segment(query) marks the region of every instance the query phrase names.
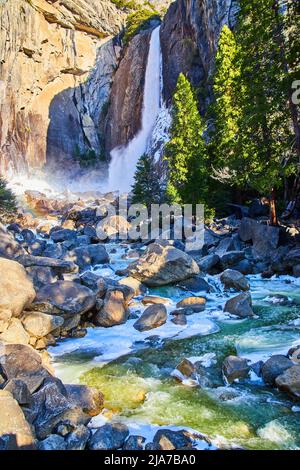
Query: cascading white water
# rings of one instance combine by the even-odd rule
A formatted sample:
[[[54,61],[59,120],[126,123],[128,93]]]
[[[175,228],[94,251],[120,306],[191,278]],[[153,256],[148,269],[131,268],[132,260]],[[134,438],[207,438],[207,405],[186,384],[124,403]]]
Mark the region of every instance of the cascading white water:
[[[160,110],[161,102],[161,56],[160,33],[160,26],[152,32],[150,43],[145,79],[142,116],[142,125],[141,129],[135,137],[130,141],[126,147],[121,147],[113,149],[111,153],[111,161],[109,169],[108,190],[111,191],[130,192],[134,180],[134,176],[138,160],[146,151]]]

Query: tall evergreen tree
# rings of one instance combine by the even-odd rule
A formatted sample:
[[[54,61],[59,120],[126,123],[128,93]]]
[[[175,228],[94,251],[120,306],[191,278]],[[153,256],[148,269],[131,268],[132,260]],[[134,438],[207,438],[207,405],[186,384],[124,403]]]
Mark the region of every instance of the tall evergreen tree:
[[[16,208],[16,200],[15,196],[11,190],[7,188],[7,184],[5,180],[0,176],[0,211],[11,212],[15,210]]]
[[[165,157],[168,163],[169,173],[166,195],[170,203],[189,204],[205,203],[207,195],[207,151],[206,144],[203,137],[204,125],[198,110],[198,103],[189,80],[182,74],[180,74],[177,84],[173,99],[173,116],[172,125],[170,131],[170,140],[166,146],[165,151]]]
[[[160,179],[154,163],[152,158],[145,154],[140,157],[140,158],[137,164],[134,180],[134,184],[132,188],[132,203],[144,204],[148,208],[153,204],[160,203],[161,195]]]

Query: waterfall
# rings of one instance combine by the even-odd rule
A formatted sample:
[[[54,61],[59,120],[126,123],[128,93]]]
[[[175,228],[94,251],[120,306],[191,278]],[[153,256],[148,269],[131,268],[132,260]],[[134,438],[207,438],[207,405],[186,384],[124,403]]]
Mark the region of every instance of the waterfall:
[[[109,191],[119,190],[121,192],[130,192],[134,180],[134,176],[138,160],[146,151],[160,110],[161,100],[161,56],[160,33],[160,27],[157,27],[152,33],[150,43],[149,52],[146,70],[142,114],[142,125],[141,129],[135,137],[129,142],[127,146],[113,149],[111,153],[111,161],[109,169],[108,188]]]

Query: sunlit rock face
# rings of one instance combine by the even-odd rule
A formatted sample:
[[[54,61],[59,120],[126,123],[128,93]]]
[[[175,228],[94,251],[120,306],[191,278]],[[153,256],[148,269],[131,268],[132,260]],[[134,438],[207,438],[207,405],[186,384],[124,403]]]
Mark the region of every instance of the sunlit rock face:
[[[74,148],[78,146],[82,152],[88,149],[94,149],[98,154],[101,138],[101,129],[99,129],[99,117],[109,94],[111,76],[116,66],[119,51],[118,44],[110,39],[118,34],[124,22],[125,15],[108,0],[64,0],[57,2],[42,0],[1,0],[0,5],[0,59],[0,171],[6,173],[11,170],[43,167],[47,159],[61,159],[74,152]]]
[[[170,102],[177,82],[178,77],[181,72],[188,76],[194,86],[205,86],[214,60],[221,28],[225,24],[233,25],[236,12],[237,12],[237,4],[236,0],[176,0],[171,6],[166,16],[161,29],[161,36],[163,59],[164,93],[164,97],[168,103]]]

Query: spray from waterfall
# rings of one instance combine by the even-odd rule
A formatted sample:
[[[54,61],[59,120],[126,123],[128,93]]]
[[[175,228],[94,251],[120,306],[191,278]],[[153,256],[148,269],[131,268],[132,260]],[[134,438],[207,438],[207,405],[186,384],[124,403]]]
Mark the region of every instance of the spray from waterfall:
[[[109,169],[108,190],[111,191],[130,192],[134,181],[134,176],[137,164],[139,159],[147,150],[157,118],[159,114],[161,105],[161,56],[160,33],[160,26],[152,32],[146,71],[142,115],[142,125],[141,129],[135,137],[130,141],[126,147],[121,147],[113,149],[111,153],[111,161]]]

